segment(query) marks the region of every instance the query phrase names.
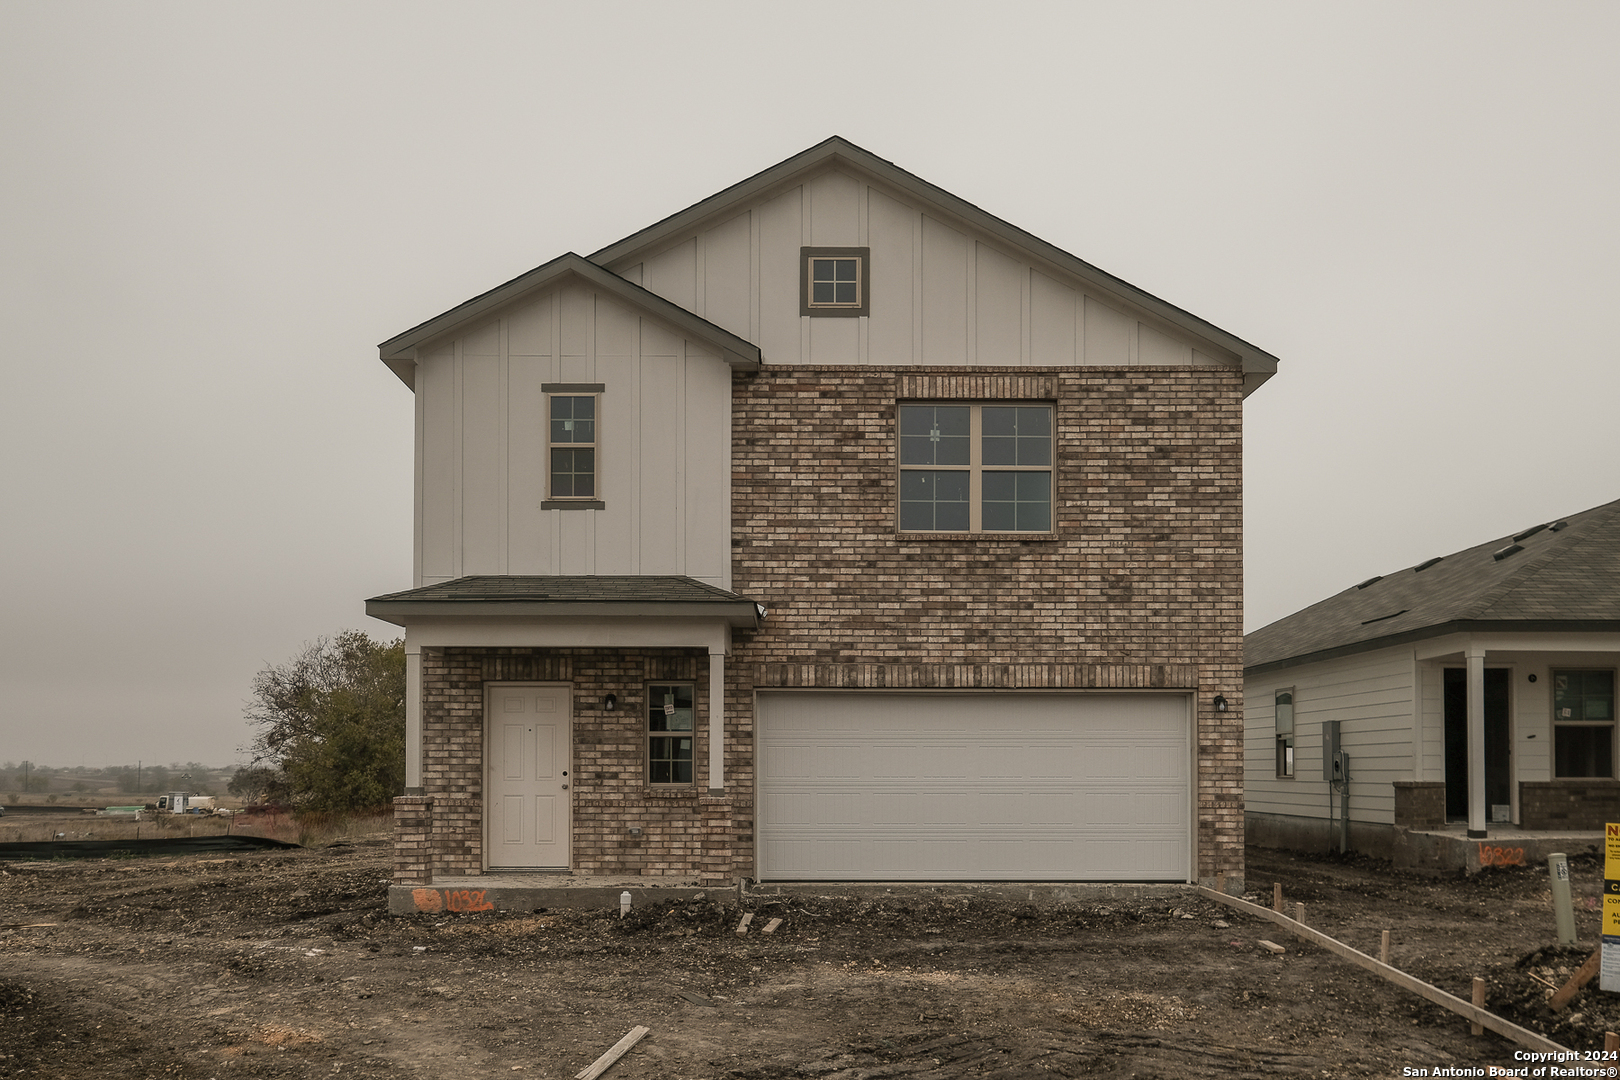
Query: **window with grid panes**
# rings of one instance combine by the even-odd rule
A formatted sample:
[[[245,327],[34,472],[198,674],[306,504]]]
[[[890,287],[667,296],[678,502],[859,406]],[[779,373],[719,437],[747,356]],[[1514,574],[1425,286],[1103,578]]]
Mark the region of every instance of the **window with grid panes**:
[[[549,398],[549,498],[556,500],[595,500],[600,498],[597,480],[597,395],[552,394]]]
[[[1615,776],[1614,670],[1559,670],[1552,673],[1555,778],[1611,778]]]
[[[650,785],[690,785],[694,783],[693,761],[695,717],[695,686],[689,683],[649,684],[647,696],[647,725],[648,739],[647,776]]]
[[[902,531],[933,532],[1051,532],[1053,525],[1053,407],[1045,404],[1010,404],[900,403],[899,408],[899,526]]]
[[[868,279],[870,248],[836,248],[806,247],[801,249],[801,315],[816,316],[859,316],[869,314],[870,284]]]

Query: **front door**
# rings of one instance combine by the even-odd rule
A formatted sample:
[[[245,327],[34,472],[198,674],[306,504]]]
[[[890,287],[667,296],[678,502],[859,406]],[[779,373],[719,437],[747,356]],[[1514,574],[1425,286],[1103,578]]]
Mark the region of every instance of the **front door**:
[[[1485,733],[1486,813],[1488,822],[1504,824],[1509,822],[1508,812],[1498,809],[1510,805],[1511,795],[1509,700],[1510,672],[1505,668],[1486,668],[1484,672],[1484,725]],[[1444,673],[1444,715],[1446,782],[1446,811],[1448,820],[1466,820],[1468,816],[1467,674],[1464,668],[1445,668]]]
[[[485,735],[485,778],[486,864],[489,869],[556,869],[570,866],[570,692],[568,687],[507,684],[492,684],[487,691]]]

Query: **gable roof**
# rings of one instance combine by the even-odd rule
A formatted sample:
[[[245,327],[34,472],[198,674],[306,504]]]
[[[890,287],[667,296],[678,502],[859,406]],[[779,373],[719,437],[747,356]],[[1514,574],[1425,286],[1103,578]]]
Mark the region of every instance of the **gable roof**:
[[[571,251],[379,344],[380,358],[414,390],[414,349],[571,274],[666,323],[671,329],[711,346],[733,367],[755,368],[763,362],[758,346],[619,276],[619,272],[672,239],[816,173],[836,166],[864,173],[985,234],[996,237],[1104,295],[1112,296],[1238,357],[1243,372],[1245,397],[1276,373],[1278,361],[1274,355],[1100,269],[836,135],[584,258]]]
[[[503,306],[571,277],[597,290],[606,292],[664,324],[679,334],[712,347],[733,368],[757,368],[763,363],[758,346],[623,278],[570,251],[379,344],[380,357],[406,384],[414,389],[414,351],[421,344],[444,335]]]
[[[1185,331],[1228,350],[1241,360],[1247,395],[1277,371],[1278,358],[1252,344],[1089,263],[1017,227],[836,135],[588,256],[591,261],[620,271],[676,238],[727,214],[740,204],[764,198],[812,174],[836,166],[864,173],[918,200],[929,203],[966,224],[1022,250],[1081,281],[1102,294],[1115,296]]]
[[[1563,519],[1538,525],[1448,556],[1367,581],[1245,636],[1245,671],[1252,673],[1457,632],[1491,630],[1620,630],[1620,504],[1620,499]]]
[[[410,616],[447,617],[467,616],[570,617],[695,617],[725,619],[731,626],[756,629],[764,612],[753,600],[685,576],[595,575],[557,576],[523,575],[474,575],[367,599],[366,615],[404,626]]]

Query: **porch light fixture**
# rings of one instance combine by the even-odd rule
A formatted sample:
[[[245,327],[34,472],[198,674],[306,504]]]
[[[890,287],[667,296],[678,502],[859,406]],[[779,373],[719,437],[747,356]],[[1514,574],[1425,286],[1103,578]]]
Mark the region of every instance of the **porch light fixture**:
[[[617,699],[616,695],[612,693],[608,693],[605,697],[603,702],[603,706],[606,711],[615,711],[617,704]]]
[[[1213,704],[1214,708],[1217,713],[1223,713],[1227,712],[1229,707],[1227,700],[1224,696],[1217,695],[1213,700]]]

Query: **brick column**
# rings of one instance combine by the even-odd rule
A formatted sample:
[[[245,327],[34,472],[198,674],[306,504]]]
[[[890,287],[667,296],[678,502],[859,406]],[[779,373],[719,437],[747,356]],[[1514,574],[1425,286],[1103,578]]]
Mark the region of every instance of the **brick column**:
[[[728,883],[732,875],[734,842],[730,798],[705,795],[699,799],[701,817],[702,839],[700,857],[700,880],[705,883]]]
[[[395,863],[393,881],[401,885],[427,885],[432,883],[432,866],[431,837],[433,826],[433,798],[429,796],[401,796],[394,799]]]

